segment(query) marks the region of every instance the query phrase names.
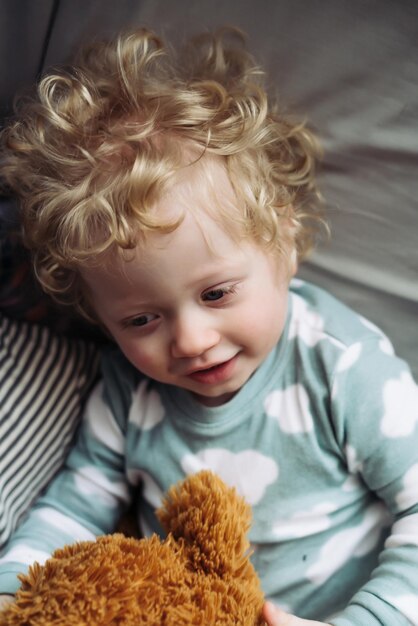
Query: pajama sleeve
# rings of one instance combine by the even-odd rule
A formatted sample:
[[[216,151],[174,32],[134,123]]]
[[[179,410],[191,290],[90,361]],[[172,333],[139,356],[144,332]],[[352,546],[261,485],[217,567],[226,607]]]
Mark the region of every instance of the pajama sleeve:
[[[334,431],[340,447],[344,452],[349,471],[360,480],[385,503],[391,514],[393,523],[376,567],[367,583],[357,592],[344,610],[329,620],[334,626],[397,626],[418,625],[418,390],[406,364],[393,355],[390,344],[382,337],[351,345],[340,358],[335,371],[331,392],[331,408]]]
[[[93,392],[86,406],[83,422],[75,445],[64,467],[12,537],[0,559],[0,593],[14,593],[20,585],[17,574],[26,572],[28,565],[36,561],[43,563],[56,548],[77,541],[94,539],[97,535],[113,531],[122,512],[130,502],[131,494],[124,472],[124,440],[123,424],[118,424],[104,397],[103,384],[99,383]]]

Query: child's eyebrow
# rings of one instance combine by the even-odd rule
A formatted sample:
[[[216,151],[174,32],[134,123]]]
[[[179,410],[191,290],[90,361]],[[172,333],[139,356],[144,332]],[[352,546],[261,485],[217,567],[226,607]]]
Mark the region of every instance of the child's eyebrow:
[[[246,269],[242,263],[232,263],[228,265],[223,265],[218,268],[214,268],[206,273],[194,279],[187,283],[187,287],[191,288],[196,285],[203,285],[208,282],[207,287],[213,286],[211,285],[230,281],[237,280],[245,275]]]

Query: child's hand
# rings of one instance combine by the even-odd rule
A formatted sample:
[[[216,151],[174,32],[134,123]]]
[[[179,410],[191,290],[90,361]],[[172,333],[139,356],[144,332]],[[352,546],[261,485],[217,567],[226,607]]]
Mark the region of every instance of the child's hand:
[[[270,602],[266,602],[263,608],[263,616],[268,626],[331,626],[321,622],[303,619],[297,617],[287,613],[282,610]]]
[[[12,602],[13,602],[13,598],[14,596],[7,594],[0,594],[0,612],[6,609],[8,605]]]

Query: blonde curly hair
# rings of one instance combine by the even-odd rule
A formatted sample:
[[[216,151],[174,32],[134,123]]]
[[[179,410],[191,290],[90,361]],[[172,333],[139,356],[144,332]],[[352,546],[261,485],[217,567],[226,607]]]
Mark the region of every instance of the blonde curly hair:
[[[243,231],[266,247],[283,251],[290,236],[300,259],[304,257],[314,242],[322,217],[314,173],[319,150],[315,137],[304,125],[278,113],[269,103],[263,84],[263,74],[245,48],[242,33],[231,28],[196,37],[178,54],[152,32],[142,28],[84,48],[72,66],[49,73],[39,82],[36,95],[18,105],[16,118],[2,132],[2,174],[6,185],[20,197],[25,241],[33,255],[35,271],[44,289],[59,301],[73,304],[86,314],[86,301],[79,268],[110,252],[133,249],[148,231],[171,231],[177,224],[159,222],[152,209],[179,168],[184,167],[184,144],[192,145],[201,156],[207,153],[221,156],[238,200]]]

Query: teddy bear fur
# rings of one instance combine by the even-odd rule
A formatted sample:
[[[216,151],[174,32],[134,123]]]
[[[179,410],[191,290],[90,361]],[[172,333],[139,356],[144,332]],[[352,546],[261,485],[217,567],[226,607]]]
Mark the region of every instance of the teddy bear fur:
[[[26,575],[20,577],[21,587],[13,602],[0,617],[0,626],[140,626],[144,625],[185,626],[237,625],[260,626],[264,623],[261,614],[264,599],[257,576],[249,560],[249,544],[247,536],[251,523],[250,508],[234,489],[226,486],[219,477],[206,470],[189,477],[169,490],[157,515],[168,536],[163,540],[155,535],[148,539],[136,539],[117,534],[100,537],[96,541],[82,542],[56,550],[43,567],[35,563]]]

